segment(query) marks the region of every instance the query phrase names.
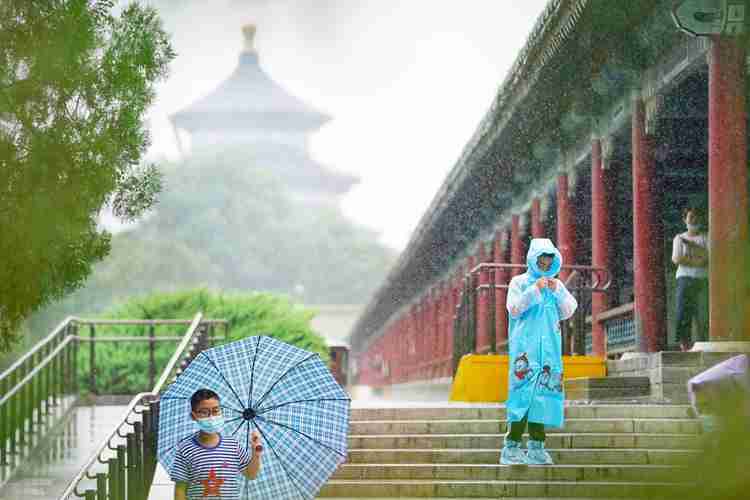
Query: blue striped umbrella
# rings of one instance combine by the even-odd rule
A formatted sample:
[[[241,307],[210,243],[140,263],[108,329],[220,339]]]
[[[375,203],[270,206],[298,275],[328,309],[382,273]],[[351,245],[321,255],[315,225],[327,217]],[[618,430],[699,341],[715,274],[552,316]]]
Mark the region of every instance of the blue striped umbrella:
[[[266,448],[260,473],[254,481],[241,476],[243,498],[262,499],[312,499],[347,455],[347,445],[350,399],[318,355],[266,336],[254,336],[201,352],[160,398],[158,441],[158,460],[168,472],[171,468],[178,443],[196,433],[199,429],[190,416],[190,397],[199,389],[211,389],[219,395],[226,423],[223,433],[235,436],[243,447],[247,448],[249,433],[257,429]]]

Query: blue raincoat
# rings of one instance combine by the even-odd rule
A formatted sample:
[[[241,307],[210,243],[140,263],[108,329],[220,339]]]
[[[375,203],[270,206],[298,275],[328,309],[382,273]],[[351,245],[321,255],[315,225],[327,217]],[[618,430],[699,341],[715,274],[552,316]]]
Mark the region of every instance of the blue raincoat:
[[[554,292],[548,288],[540,290],[534,285],[540,277],[552,278],[558,273],[562,265],[562,256],[549,239],[532,239],[527,256],[527,272],[513,278],[508,286],[507,307],[509,314],[509,396],[506,402],[508,423],[521,421],[528,412],[528,421],[554,427],[562,427],[564,420],[563,366],[562,366],[560,321],[569,318],[577,309],[577,302],[560,280],[555,279],[557,286]],[[549,270],[543,273],[537,266],[537,259],[542,254],[553,254],[554,258]]]

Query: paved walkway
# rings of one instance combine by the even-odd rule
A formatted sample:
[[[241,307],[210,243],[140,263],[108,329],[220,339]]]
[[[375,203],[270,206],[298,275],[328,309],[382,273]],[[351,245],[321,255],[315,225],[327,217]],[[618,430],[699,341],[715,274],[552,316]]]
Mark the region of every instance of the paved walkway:
[[[36,446],[34,452],[20,460],[20,465],[7,484],[0,488],[0,500],[57,500],[71,480],[101,442],[112,430],[113,422],[121,420],[126,406],[61,406],[55,409],[55,418],[49,419],[48,428],[44,431],[45,436]],[[85,489],[90,483],[83,483],[79,491]]]

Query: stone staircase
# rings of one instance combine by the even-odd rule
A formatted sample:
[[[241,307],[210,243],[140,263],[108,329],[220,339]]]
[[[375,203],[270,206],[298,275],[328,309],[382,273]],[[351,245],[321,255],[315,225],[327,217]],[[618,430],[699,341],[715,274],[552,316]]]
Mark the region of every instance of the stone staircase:
[[[483,404],[443,405],[437,403],[420,407],[352,408],[349,458],[320,492],[321,497],[357,498],[432,497],[461,498],[498,498],[503,497],[542,498],[662,498],[686,490],[683,473],[686,465],[697,455],[700,444],[700,426],[688,406],[645,404],[579,404],[566,407],[566,428],[548,431],[547,447],[557,464],[552,466],[500,466],[497,461],[506,427],[504,406]]]

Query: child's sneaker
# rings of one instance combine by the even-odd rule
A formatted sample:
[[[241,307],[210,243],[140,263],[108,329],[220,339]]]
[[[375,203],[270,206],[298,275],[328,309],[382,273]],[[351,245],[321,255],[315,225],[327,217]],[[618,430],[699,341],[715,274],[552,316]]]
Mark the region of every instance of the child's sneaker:
[[[504,442],[504,446],[501,453],[500,460],[500,464],[505,465],[526,465],[526,455],[520,447],[521,443],[510,439],[506,436]]]
[[[529,440],[527,444],[528,451],[526,455],[526,463],[530,465],[550,465],[554,464],[551,456],[545,449],[543,441],[539,441]]]

